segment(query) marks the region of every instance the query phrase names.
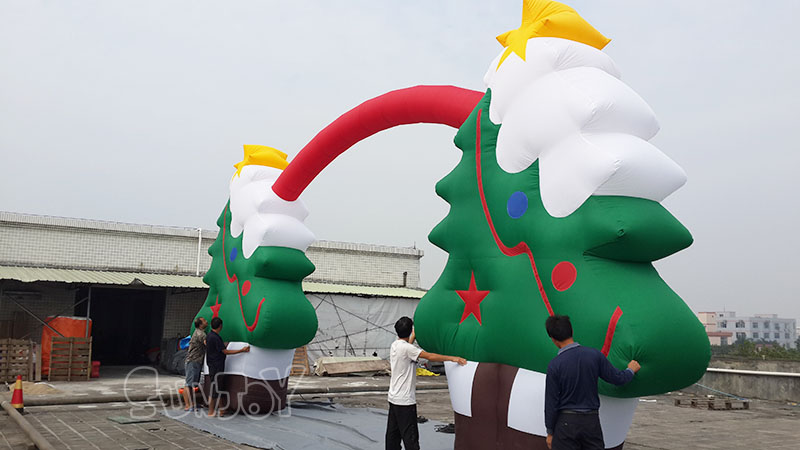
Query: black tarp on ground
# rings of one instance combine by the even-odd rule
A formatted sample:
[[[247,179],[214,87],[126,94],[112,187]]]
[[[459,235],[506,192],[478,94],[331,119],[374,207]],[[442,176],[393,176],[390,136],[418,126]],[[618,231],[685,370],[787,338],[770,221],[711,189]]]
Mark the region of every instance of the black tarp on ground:
[[[388,411],[370,408],[351,408],[334,405],[300,402],[293,402],[291,407],[286,409],[282,415],[257,416],[247,416],[239,415],[222,418],[208,418],[204,410],[194,413],[184,413],[182,409],[170,409],[163,412],[168,417],[178,420],[197,429],[203,430],[230,441],[260,448],[292,450],[305,449],[351,450],[355,449],[376,450],[384,448],[384,438]],[[441,422],[429,421],[419,425],[421,447],[427,450],[438,450],[453,449],[455,435],[435,432],[433,428]]]

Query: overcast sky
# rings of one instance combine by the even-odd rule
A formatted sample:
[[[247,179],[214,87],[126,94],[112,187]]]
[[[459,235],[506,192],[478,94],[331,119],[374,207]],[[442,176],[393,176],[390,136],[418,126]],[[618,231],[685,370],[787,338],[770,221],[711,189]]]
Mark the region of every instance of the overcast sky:
[[[219,1],[68,1],[0,0],[0,210],[50,215],[213,229],[227,198],[232,165],[241,159],[243,143],[277,147],[293,157],[318,131],[341,114],[365,100],[394,89],[421,84],[450,84],[483,91],[483,73],[501,49],[494,36],[519,26],[521,1],[341,1],[337,2]],[[800,107],[800,45],[794,33],[800,2],[793,0],[765,2],[719,0],[658,2],[576,0],[568,3],[613,41],[604,50],[615,59],[625,79],[654,109],[663,128],[653,142],[687,171],[690,181],[663,203],[695,235],[693,246],[656,264],[664,278],[694,310],[734,310],[742,314],[773,313],[800,319],[800,296],[795,282],[800,268],[798,114]],[[356,145],[319,176],[302,197],[312,213],[307,222],[319,239],[420,247],[426,252],[422,265],[422,283],[429,288],[442,270],[447,255],[427,242],[427,233],[447,214],[447,204],[434,193],[434,184],[456,166],[460,153],[452,144],[455,130],[444,126],[420,125],[391,129]]]

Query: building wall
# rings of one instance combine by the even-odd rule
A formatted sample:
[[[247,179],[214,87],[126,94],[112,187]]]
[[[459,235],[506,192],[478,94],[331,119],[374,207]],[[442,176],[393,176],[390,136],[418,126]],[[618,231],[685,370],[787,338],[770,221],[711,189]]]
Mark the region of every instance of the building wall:
[[[717,332],[717,312],[698,312],[697,316],[701,323],[704,325],[706,332]]]
[[[163,335],[163,339],[178,337],[184,337],[188,335],[190,330],[192,321],[202,306],[206,299],[208,290],[192,290],[194,291],[170,292],[166,295],[165,305]]]
[[[198,260],[198,229],[162,227],[40,216],[22,215],[0,212],[0,264],[4,265],[118,271],[136,271],[154,273],[196,274]],[[204,231],[199,257],[201,274],[209,269],[211,259],[207,252],[216,237],[216,232]]]
[[[37,283],[33,284],[17,282],[7,280],[2,283],[2,296],[0,296],[0,337],[5,336],[17,338],[23,338],[25,334],[29,334],[25,338],[40,342],[42,327],[41,323],[28,314],[13,301],[15,300],[41,319],[58,314],[65,316],[73,316],[76,295],[74,290],[62,284],[52,283]]]
[[[0,212],[0,265],[177,274],[195,275],[198,265],[198,229],[131,224]],[[358,285],[419,287],[420,260],[424,253],[420,249],[375,245],[371,244],[319,241],[308,249],[307,255],[316,267],[316,271],[309,277],[308,281]],[[212,264],[208,249],[218,234],[218,230],[203,230],[199,256],[199,274],[204,274]]]
[[[709,341],[711,345],[717,346],[726,345],[730,345],[735,342],[732,337],[727,335],[723,336],[718,333],[714,335],[709,335]]]
[[[316,270],[307,279],[308,281],[329,282],[358,285],[399,286],[419,288],[420,259],[423,251],[416,249],[387,247],[367,244],[359,244],[337,243],[322,241],[308,249],[307,256],[316,265]]]

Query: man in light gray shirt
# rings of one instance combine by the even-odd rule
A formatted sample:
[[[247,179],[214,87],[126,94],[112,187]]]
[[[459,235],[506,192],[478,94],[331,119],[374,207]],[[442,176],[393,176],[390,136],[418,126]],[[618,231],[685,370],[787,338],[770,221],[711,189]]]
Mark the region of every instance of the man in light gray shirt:
[[[392,343],[390,350],[391,378],[388,396],[389,404],[389,411],[386,435],[386,450],[399,450],[401,446],[401,439],[406,450],[419,450],[419,435],[417,423],[417,413],[415,392],[416,384],[416,364],[419,357],[432,361],[452,361],[464,366],[467,361],[463,358],[426,352],[412,344],[416,338],[413,329],[413,321],[408,317],[401,317],[394,326],[399,338]]]

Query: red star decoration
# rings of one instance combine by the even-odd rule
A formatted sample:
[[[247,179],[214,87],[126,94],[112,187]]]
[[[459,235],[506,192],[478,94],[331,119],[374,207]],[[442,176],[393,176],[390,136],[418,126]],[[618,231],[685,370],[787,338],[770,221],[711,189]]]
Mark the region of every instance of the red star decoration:
[[[462,323],[470,314],[474,315],[478,322],[481,324],[480,305],[481,302],[491,291],[481,291],[477,290],[473,271],[471,275],[469,290],[463,291],[455,291],[465,303],[464,311],[460,323]]]
[[[218,296],[216,300],[217,303],[209,308],[213,311],[213,317],[218,317],[219,313],[219,308],[220,310],[221,305],[218,301]]]

